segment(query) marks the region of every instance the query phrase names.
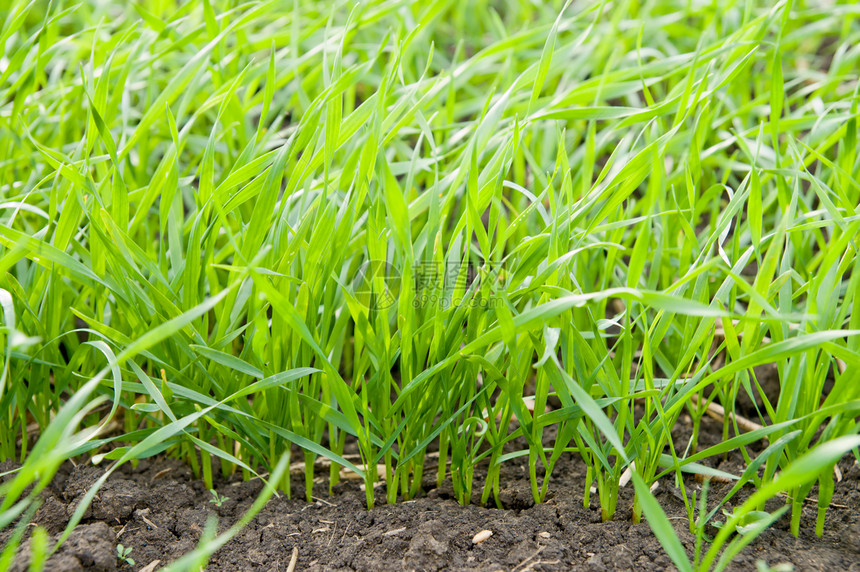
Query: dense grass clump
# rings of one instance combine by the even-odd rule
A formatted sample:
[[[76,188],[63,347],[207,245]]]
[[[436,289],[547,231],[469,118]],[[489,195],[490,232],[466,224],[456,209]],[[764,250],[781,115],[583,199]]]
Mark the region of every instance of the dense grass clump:
[[[290,496],[289,466],[303,463],[307,497],[321,470],[336,484],[342,468],[361,475],[372,507],[374,486],[383,483],[389,503],[419,495],[428,446],[439,448],[438,480],[451,479],[459,502],[470,503],[475,463],[489,463],[482,503],[498,503],[499,467],[514,457],[528,455],[534,500],[545,498],[556,461],[565,453],[579,454],[590,468],[583,496],[595,485],[605,519],[613,516],[623,473],[631,473],[637,493],[634,520],[644,512],[680,568],[711,567],[728,539],[736,539],[719,564],[779,515],[732,533],[775,494],[788,490],[796,535],[802,503],[817,483],[820,535],[839,457],[860,444],[860,328],[858,90],[860,7],[846,2],[532,2],[525,0],[454,2],[239,2],[232,0],[125,2],[15,0],[0,11],[0,295],[4,368],[0,380],[0,459],[17,459],[24,466],[3,489],[2,527],[20,520],[63,459],[80,455],[111,466],[160,453],[182,457],[211,488],[213,460],[224,474],[260,475]],[[723,527],[710,552],[690,563],[648,488],[664,475],[679,480],[684,471],[728,478],[760,489]],[[703,451],[697,445],[699,421],[713,403],[724,408],[724,441]],[[747,472],[733,476],[708,467],[707,459],[740,449],[748,460]],[[763,391],[753,367],[775,363],[781,388],[776,397]],[[693,419],[693,439],[675,444],[670,429],[683,414]],[[734,408],[743,394],[758,406],[758,418],[741,424]],[[690,527],[701,532],[707,520],[689,498]],[[754,459],[745,448],[764,439],[771,445]],[[346,443],[357,443],[361,461],[343,456]]]

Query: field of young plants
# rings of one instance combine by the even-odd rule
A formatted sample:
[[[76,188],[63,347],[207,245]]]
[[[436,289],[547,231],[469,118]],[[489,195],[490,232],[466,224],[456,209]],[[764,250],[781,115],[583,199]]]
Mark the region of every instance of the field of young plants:
[[[0,4],[0,540],[0,570],[200,570],[413,569],[605,570],[630,568],[836,570],[860,563],[860,150],[858,146],[860,6],[852,0],[609,0],[596,1],[482,0],[251,0],[3,0]]]

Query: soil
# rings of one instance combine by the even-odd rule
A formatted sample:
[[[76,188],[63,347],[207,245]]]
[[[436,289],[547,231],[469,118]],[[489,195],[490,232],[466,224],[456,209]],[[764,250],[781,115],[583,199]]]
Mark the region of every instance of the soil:
[[[329,497],[327,482],[321,478],[314,488],[315,502],[274,498],[243,531],[210,559],[208,571],[287,570],[294,548],[299,556],[294,570],[578,570],[671,570],[675,569],[646,523],[632,524],[632,484],[623,489],[614,520],[602,523],[596,493],[587,509],[583,505],[585,466],[577,456],[564,455],[554,470],[547,501],[534,505],[524,457],[503,465],[500,496],[505,509],[457,505],[449,482],[438,489],[429,477],[424,483],[425,495],[411,501],[386,506],[383,487],[376,491],[377,508],[365,510],[365,494],[357,481],[341,481]],[[101,489],[82,523],[49,562],[47,570],[153,570],[194,549],[211,512],[217,514],[221,531],[239,519],[263,487],[259,480],[244,482],[239,475],[216,483],[217,492],[228,499],[216,507],[212,496],[182,462],[161,457],[122,467]],[[815,537],[816,490],[805,505],[799,539],[791,536],[787,514],[741,553],[730,570],[755,570],[759,559],[771,566],[789,562],[798,570],[860,570],[860,468],[849,455],[839,463],[844,478],[837,484],[823,538]],[[68,464],[59,472],[34,520],[55,536],[61,531],[83,495],[104,469],[85,464]],[[689,532],[686,509],[671,478],[663,478],[655,494],[691,555],[696,541]],[[707,418],[702,420],[701,447],[720,441],[722,424]],[[712,460],[711,465],[738,474],[743,460],[738,454]],[[132,547],[134,568],[116,559],[116,544]],[[26,541],[11,570],[27,570],[28,554]],[[681,419],[673,432],[679,443],[690,432],[688,419]],[[483,467],[477,467],[473,502],[478,503],[484,480]],[[710,500],[721,499],[731,485],[711,483]],[[748,485],[727,507],[736,506],[753,491]],[[482,530],[492,531],[492,536],[476,545],[472,538]],[[684,483],[690,493],[702,486],[692,477]],[[304,491],[300,475],[293,475],[293,491]],[[773,510],[783,503],[775,498],[767,508]],[[7,540],[8,532],[0,535],[0,543]]]

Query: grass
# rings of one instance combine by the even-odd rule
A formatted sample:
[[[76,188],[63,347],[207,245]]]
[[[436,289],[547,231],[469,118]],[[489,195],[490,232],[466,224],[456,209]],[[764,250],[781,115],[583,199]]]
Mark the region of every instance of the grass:
[[[89,495],[121,464],[161,453],[183,458],[211,490],[216,471],[268,478],[273,490],[310,497],[318,458],[329,459],[331,487],[344,467],[363,478],[370,508],[380,481],[389,503],[420,494],[428,446],[439,448],[438,482],[450,477],[460,503],[472,502],[474,466],[489,463],[481,502],[498,504],[500,466],[527,455],[534,499],[546,498],[556,461],[564,454],[580,455],[589,468],[582,500],[595,485],[604,519],[614,518],[622,473],[631,470],[636,488],[634,521],[644,514],[679,568],[724,566],[741,536],[716,560],[732,533],[779,491],[789,492],[792,533],[799,534],[801,503],[818,486],[820,536],[840,456],[856,449],[860,403],[860,276],[858,269],[858,7],[852,2],[526,2],[317,2],[155,1],[143,3],[14,1],[0,12],[0,295],[4,368],[0,380],[0,458],[23,464],[2,490],[0,528],[28,522],[40,492],[65,458],[84,457],[111,467]],[[730,518],[703,558],[690,563],[648,489],[655,481],[692,472],[737,481],[725,502],[748,482],[760,489]],[[725,408],[723,442],[700,451],[697,428],[711,402]],[[758,399],[760,429],[742,430],[733,411],[742,392]],[[721,474],[705,461],[739,450],[748,462],[743,475]],[[769,402],[754,367],[775,363],[782,392]],[[674,443],[670,429],[686,414],[695,427],[690,442]],[[704,527],[699,503],[685,494],[691,531]],[[289,465],[304,465],[305,489],[290,491]],[[344,458],[346,442],[357,444],[361,462]],[[770,445],[754,459],[748,447],[764,438]],[[63,540],[84,513],[81,502]]]

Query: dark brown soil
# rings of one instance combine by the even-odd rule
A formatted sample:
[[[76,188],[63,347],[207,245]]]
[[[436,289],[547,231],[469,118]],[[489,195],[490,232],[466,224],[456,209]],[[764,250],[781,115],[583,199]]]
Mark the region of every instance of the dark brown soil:
[[[377,490],[378,507],[368,512],[364,507],[364,493],[357,482],[341,482],[331,497],[322,478],[315,488],[316,502],[274,498],[249,526],[210,559],[209,571],[286,570],[294,548],[298,548],[297,570],[634,570],[658,571],[675,569],[647,525],[631,523],[632,486],[623,489],[615,519],[601,524],[597,495],[592,495],[591,507],[583,508],[584,466],[576,456],[562,457],[554,472],[547,503],[533,505],[525,462],[512,461],[503,467],[501,498],[506,510],[456,504],[449,483],[441,488],[426,480],[424,497],[390,506],[384,504],[383,489]],[[242,482],[238,476],[217,484],[219,494],[230,498],[218,508],[201,482],[194,480],[186,466],[174,460],[160,458],[121,468],[99,492],[83,523],[50,562],[49,570],[115,570],[132,569],[116,560],[116,543],[131,547],[136,571],[158,560],[164,565],[195,548],[210,513],[218,514],[221,530],[241,516],[261,490],[260,481]],[[734,561],[733,570],[755,570],[757,559],[769,564],[792,563],[796,570],[860,570],[860,467],[848,456],[839,464],[845,478],[837,486],[823,539],[814,536],[815,489],[804,511],[800,538],[794,538],[788,530],[788,514],[750,546]],[[100,467],[67,465],[58,476],[34,520],[53,534],[60,532],[81,497],[101,473]],[[691,554],[694,546],[680,492],[673,488],[672,479],[663,478],[656,495]],[[703,419],[702,445],[719,440],[720,423]],[[713,459],[714,466],[737,473],[741,459]],[[730,486],[713,484],[710,499],[721,499]],[[471,539],[481,530],[492,530],[491,538],[475,546]],[[26,570],[26,545],[12,570]],[[483,474],[477,471],[474,488],[476,502],[483,486]],[[690,493],[701,486],[691,477],[686,484]],[[750,487],[732,502],[737,504],[752,491]],[[293,491],[304,491],[296,474]],[[769,510],[782,504],[775,499]],[[679,435],[688,430],[678,426]]]

